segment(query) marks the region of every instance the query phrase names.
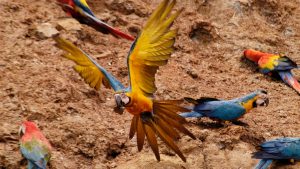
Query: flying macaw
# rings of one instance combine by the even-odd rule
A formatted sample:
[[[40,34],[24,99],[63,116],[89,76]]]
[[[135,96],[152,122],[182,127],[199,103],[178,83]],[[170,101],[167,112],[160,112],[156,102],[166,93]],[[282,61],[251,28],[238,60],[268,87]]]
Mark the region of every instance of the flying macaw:
[[[195,117],[199,118],[204,117],[208,117],[215,120],[220,121],[234,121],[240,118],[246,113],[248,112],[255,107],[259,106],[268,105],[269,101],[267,97],[267,92],[262,90],[258,90],[242,97],[233,99],[231,100],[220,100],[215,98],[211,98],[203,97],[199,99],[196,100],[191,98],[186,97],[185,100],[195,105],[191,107],[190,106],[191,112],[183,113],[180,114],[181,116],[186,118],[189,117]]]
[[[27,169],[46,169],[47,163],[50,159],[51,155],[51,146],[49,142],[38,128],[36,124],[32,122],[28,121],[24,121],[21,126],[20,129],[19,133],[21,137],[20,142],[20,147],[22,155],[28,160],[28,164]]]
[[[260,161],[255,168],[256,169],[267,169],[270,164],[271,166],[272,161],[275,160],[283,160],[287,159],[292,161],[290,162],[294,162],[294,160],[300,160],[300,138],[292,138],[286,137],[284,138],[280,138],[268,141],[265,142],[260,145],[260,151],[256,152],[253,154],[253,158],[260,159],[262,159]]]
[[[282,56],[273,54],[265,53],[257,51],[250,49],[244,51],[244,56],[250,60],[258,64],[259,68],[262,73],[265,74],[271,75],[277,77],[279,76],[283,81],[295,90],[300,94],[300,85],[298,81],[294,76],[291,71],[292,69],[300,67],[296,64],[296,63],[286,56]]]
[[[109,33],[117,37],[121,37],[126,39],[132,41],[136,38],[119,30],[111,26],[97,18],[96,17],[91,10],[88,5],[86,1],[87,0],[57,0],[59,5],[61,5],[64,11],[65,11],[70,15],[81,23],[84,24],[88,25],[101,32],[105,34]]]
[[[99,89],[102,83],[107,88],[112,87],[116,93],[114,95],[117,106],[114,111],[122,112],[124,108],[133,115],[129,135],[130,140],[136,134],[138,150],[141,151],[143,147],[145,136],[158,161],[160,158],[156,135],[163,141],[184,161],[187,161],[174,141],[178,139],[179,135],[178,131],[188,135],[195,140],[195,136],[186,129],[183,125],[186,121],[183,117],[179,116],[176,112],[189,111],[180,105],[183,100],[167,100],[161,101],[153,99],[153,95],[157,89],[155,85],[155,75],[159,67],[167,64],[169,58],[174,49],[175,38],[177,34],[177,30],[169,30],[177,16],[180,14],[181,10],[171,15],[170,13],[177,1],[164,0],[152,14],[138,38],[133,43],[128,54],[127,63],[129,72],[130,86],[126,88],[113,76],[97,63],[89,56],[71,43],[58,37],[55,38],[58,47],[67,52],[64,56],[77,64],[74,68],[85,80],[92,88]]]

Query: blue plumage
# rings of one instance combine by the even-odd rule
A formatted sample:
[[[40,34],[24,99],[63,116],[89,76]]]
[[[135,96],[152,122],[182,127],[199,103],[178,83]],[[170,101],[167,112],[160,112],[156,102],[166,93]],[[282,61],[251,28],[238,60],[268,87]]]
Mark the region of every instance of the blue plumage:
[[[79,0],[74,0],[73,3],[74,1],[75,5],[79,7],[85,12],[92,16],[95,16],[94,13],[90,10],[91,9]]]
[[[207,117],[220,120],[225,120],[230,121],[235,120],[241,117],[248,111],[254,107],[256,107],[256,100],[259,99],[259,95],[265,92],[259,90],[255,92],[254,92],[242,97],[230,100],[220,100],[212,98],[201,98],[197,100],[192,99],[190,98],[186,98],[187,101],[195,104],[196,105],[192,108],[192,112],[181,113],[180,115],[184,117]]]
[[[46,156],[50,155],[47,153],[49,152],[45,152],[41,146],[41,145],[36,144],[35,146],[30,148],[31,149],[25,148],[26,146],[21,145],[20,147],[22,155],[28,160],[28,164],[27,169],[46,169],[47,161],[46,159],[50,158]]]
[[[256,167],[256,169],[265,169],[271,164],[272,160],[290,159],[299,160],[300,160],[300,138],[291,138],[287,137],[285,138],[280,138],[268,141],[265,142],[260,145],[260,151],[256,152],[253,154],[253,158],[260,159],[262,159]]]

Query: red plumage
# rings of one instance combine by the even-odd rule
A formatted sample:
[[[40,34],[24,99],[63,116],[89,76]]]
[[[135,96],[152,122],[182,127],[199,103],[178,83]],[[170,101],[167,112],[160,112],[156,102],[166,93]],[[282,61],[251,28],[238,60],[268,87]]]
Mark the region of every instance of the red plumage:
[[[42,141],[49,149],[50,151],[52,148],[49,142],[43,134],[39,129],[35,123],[33,122],[28,121],[24,121],[22,124],[22,129],[26,130],[25,131],[24,134],[21,139],[21,142],[25,142],[30,141],[34,138]]]

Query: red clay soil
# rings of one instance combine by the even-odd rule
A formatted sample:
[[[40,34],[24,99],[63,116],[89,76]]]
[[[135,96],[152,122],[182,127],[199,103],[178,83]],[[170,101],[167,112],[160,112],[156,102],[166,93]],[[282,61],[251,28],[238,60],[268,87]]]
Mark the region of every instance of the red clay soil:
[[[191,0],[179,1],[175,9],[186,8],[176,21],[173,27],[180,29],[176,42],[176,49],[167,66],[161,67],[156,76],[157,91],[156,99],[178,99],[185,96],[196,97],[207,96],[228,99],[240,96],[259,89],[267,89],[270,99],[270,106],[256,108],[240,120],[249,126],[237,125],[221,126],[208,119],[191,119],[187,127],[196,135],[197,141],[185,136],[177,143],[187,159],[186,164],[160,141],[161,162],[157,162],[149,146],[145,145],[142,151],[138,152],[135,138],[129,141],[128,136],[131,116],[128,112],[121,115],[113,113],[110,103],[113,98],[113,91],[102,88],[101,91],[95,91],[88,86],[72,68],[74,64],[61,56],[62,52],[55,47],[53,39],[43,37],[36,33],[36,26],[46,23],[54,26],[66,16],[59,6],[55,4],[55,0],[50,1],[16,0],[0,0],[0,7],[0,129],[0,168],[16,169],[26,167],[26,162],[20,154],[18,140],[18,129],[23,119],[27,119],[35,121],[54,147],[49,169],[83,169],[130,168],[137,169],[146,168],[199,169],[251,169],[258,161],[251,158],[251,152],[255,151],[255,146],[265,140],[283,136],[300,137],[300,96],[286,85],[259,73],[254,65],[242,59],[243,49],[250,48],[287,55],[296,61],[300,59],[300,15],[299,0],[203,0],[195,1]],[[88,26],[84,25],[78,29],[59,29],[62,36],[69,39],[84,50],[124,83],[128,83],[126,63],[130,42],[97,32]],[[87,1],[97,16],[126,32],[136,35],[160,1],[130,0],[114,0],[104,1]],[[272,169],[300,169],[300,164],[276,163]],[[296,75],[300,78],[300,73],[295,70]]]

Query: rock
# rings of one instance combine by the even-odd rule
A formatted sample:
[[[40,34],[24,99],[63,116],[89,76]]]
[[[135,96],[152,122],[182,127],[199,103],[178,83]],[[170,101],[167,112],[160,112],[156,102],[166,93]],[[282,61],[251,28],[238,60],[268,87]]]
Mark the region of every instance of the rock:
[[[62,19],[58,21],[57,22],[56,29],[59,30],[75,31],[80,31],[82,28],[81,24],[76,20],[72,18],[66,18]]]
[[[198,75],[195,69],[191,68],[189,69],[187,69],[186,73],[194,79],[198,78]]]
[[[40,39],[44,39],[49,38],[53,36],[58,34],[59,32],[57,30],[52,24],[48,23],[44,23],[42,24],[37,26],[35,31],[35,35]]]

